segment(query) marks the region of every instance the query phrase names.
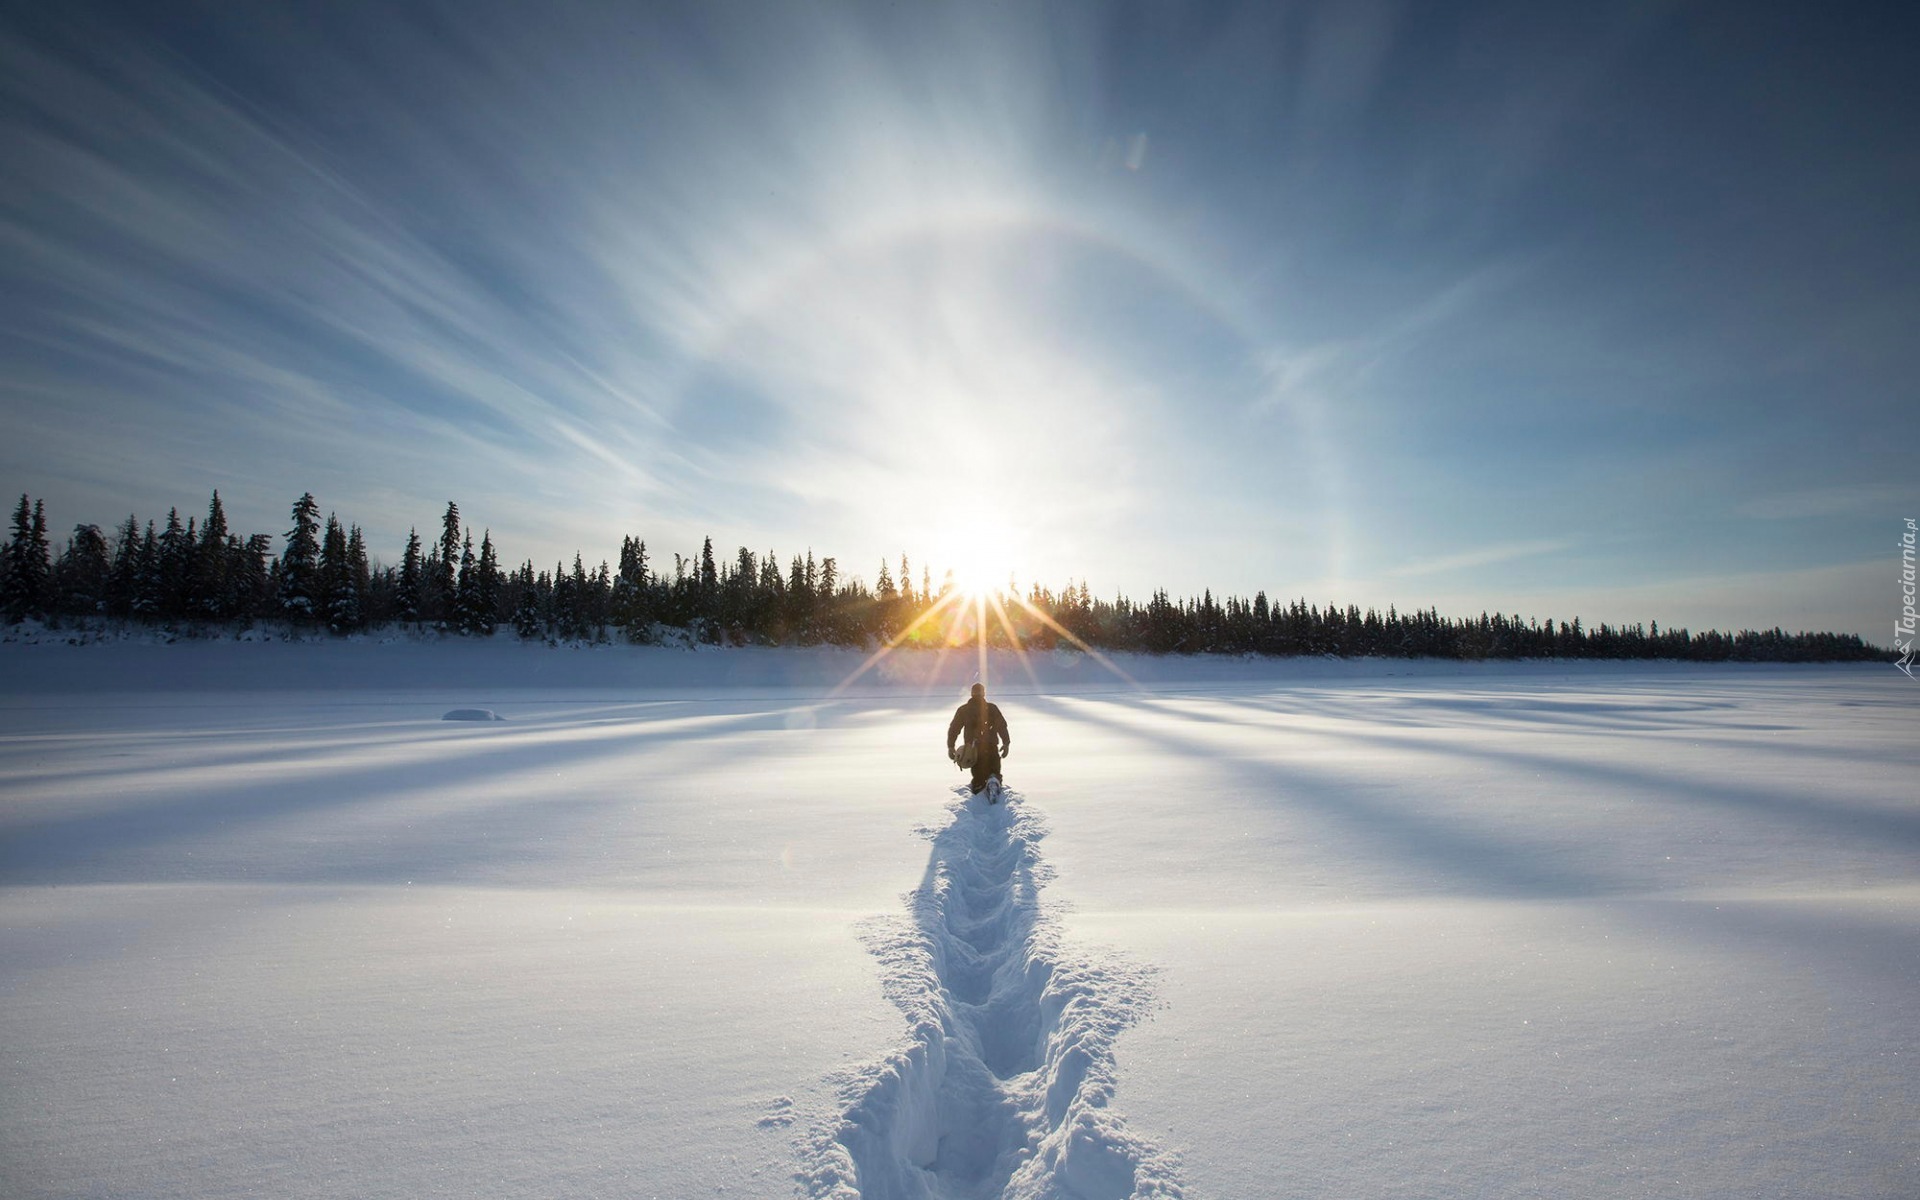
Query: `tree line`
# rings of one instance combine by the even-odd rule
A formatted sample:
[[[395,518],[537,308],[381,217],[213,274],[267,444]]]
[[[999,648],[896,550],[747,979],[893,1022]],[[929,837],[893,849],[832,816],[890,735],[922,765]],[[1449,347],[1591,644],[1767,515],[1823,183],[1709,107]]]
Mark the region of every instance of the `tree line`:
[[[1515,613],[1443,618],[1434,608],[1409,612],[1242,597],[1175,599],[1159,589],[1145,602],[1094,597],[1084,581],[1054,591],[1037,584],[995,606],[950,604],[934,622],[919,617],[949,597],[953,581],[922,566],[917,587],[909,558],[880,563],[872,586],[811,551],[787,560],[741,547],[732,558],[716,559],[710,536],[694,557],[673,553],[670,575],[638,537],[623,537],[618,563],[588,568],[582,557],[537,571],[530,559],[503,571],[489,529],[475,535],[451,501],[431,542],[412,529],[397,565],[374,564],[361,529],[321,510],[311,492],[296,500],[278,550],[271,535],[234,533],[215,490],[204,519],[170,510],[164,524],[130,515],[110,534],[91,524],[76,525],[56,555],[50,544],[43,502],[21,496],[0,566],[0,609],[9,621],[114,618],[164,625],[240,626],[265,620],[340,634],[396,624],[466,636],[489,636],[506,623],[524,639],[661,641],[689,639],[729,645],[866,645],[894,641],[974,641],[1046,649],[1078,643],[1101,651],[1460,658],[1677,659],[1699,661],[1867,661],[1890,657],[1856,635],[1772,630],[1727,632],[1526,619]]]

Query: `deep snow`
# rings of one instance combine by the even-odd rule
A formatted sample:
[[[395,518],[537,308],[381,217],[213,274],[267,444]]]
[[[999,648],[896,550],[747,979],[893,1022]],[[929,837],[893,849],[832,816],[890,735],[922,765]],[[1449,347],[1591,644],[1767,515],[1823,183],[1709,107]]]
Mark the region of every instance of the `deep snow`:
[[[1912,1129],[1920,1118],[1920,814],[1911,797],[1920,691],[1891,668],[1126,659],[1127,685],[1078,654],[991,662],[992,685],[1013,726],[1009,807],[956,803],[939,737],[975,662],[968,655],[907,654],[834,694],[860,657],[834,652],[557,651],[506,644],[0,645],[0,1192],[36,1196],[1115,1196],[1536,1196],[1914,1196],[1920,1189]],[[492,709],[501,722],[442,721],[456,708]]]
[[[923,830],[933,843],[927,871],[909,899],[910,921],[877,921],[867,941],[882,967],[883,985],[910,1022],[910,1042],[874,1068],[847,1073],[840,1106],[813,1140],[803,1178],[808,1195],[844,1200],[860,1198],[1178,1196],[1174,1157],[1133,1137],[1111,1108],[1115,1079],[1112,1043],[1140,1017],[1149,994],[1137,965],[1065,947],[1039,893],[1050,874],[1038,849],[1046,827],[1018,792],[992,783],[977,797],[959,784],[944,827]]]

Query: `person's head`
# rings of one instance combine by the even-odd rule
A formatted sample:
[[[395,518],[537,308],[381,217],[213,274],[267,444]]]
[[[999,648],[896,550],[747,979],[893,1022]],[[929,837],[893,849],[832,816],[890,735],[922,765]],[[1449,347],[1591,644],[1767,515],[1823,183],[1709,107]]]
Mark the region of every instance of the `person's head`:
[[[986,690],[984,684],[976,683],[971,686],[970,695],[971,699],[976,700],[983,700],[986,694]]]

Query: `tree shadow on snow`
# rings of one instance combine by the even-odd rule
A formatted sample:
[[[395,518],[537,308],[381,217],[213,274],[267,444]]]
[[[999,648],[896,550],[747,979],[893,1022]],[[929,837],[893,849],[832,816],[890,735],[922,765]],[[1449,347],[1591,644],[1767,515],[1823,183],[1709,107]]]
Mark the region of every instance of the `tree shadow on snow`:
[[[449,731],[435,722],[415,738],[381,742],[382,761],[336,768],[317,763],[312,777],[261,781],[249,775],[246,762],[170,763],[120,776],[107,792],[119,806],[107,810],[17,817],[0,840],[0,880],[10,884],[132,882],[208,877],[196,859],[196,843],[246,834],[250,828],[292,825],[325,815],[387,817],[388,829],[359,832],[358,842],[316,844],[310,851],[291,840],[278,844],[266,868],[252,861],[213,877],[292,882],[366,882],[453,876],[490,861],[522,861],[534,848],[488,832],[489,825],[525,835],[526,828],[504,819],[516,809],[538,808],[553,833],[593,813],[633,805],[630,793],[573,798],[558,794],[548,781],[556,770],[576,771],[608,758],[696,746],[745,734],[788,732],[787,706],[776,710],[709,716],[692,725],[676,722],[650,729],[647,722],[547,723],[531,730],[503,724]],[[511,800],[461,805],[460,796],[525,776],[526,794]],[[728,745],[725,760],[734,763],[773,747],[742,738]],[[256,752],[252,766],[308,754],[297,744]],[[152,800],[120,801],[116,792],[141,792],[143,773],[168,794]],[[218,844],[199,858],[222,861]],[[418,805],[422,797],[443,798],[438,805]]]

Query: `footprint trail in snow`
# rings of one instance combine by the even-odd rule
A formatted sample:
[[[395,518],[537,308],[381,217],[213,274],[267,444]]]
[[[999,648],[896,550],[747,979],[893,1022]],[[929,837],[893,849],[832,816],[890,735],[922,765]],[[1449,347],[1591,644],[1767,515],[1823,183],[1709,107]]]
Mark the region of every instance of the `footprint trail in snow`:
[[[901,1049],[843,1079],[841,1112],[831,1125],[812,1136],[801,1194],[819,1200],[1115,1200],[1181,1197],[1175,1157],[1132,1134],[1109,1106],[1115,1092],[1114,1040],[1144,1014],[1150,1002],[1147,970],[1114,957],[1063,946],[1056,917],[1039,896],[1050,872],[1037,848],[1046,831],[1042,817],[1016,791],[992,806],[961,793],[944,828],[923,830],[933,841],[927,872],[908,900],[908,915],[875,923],[867,935],[889,997],[909,1020],[909,1041]]]

